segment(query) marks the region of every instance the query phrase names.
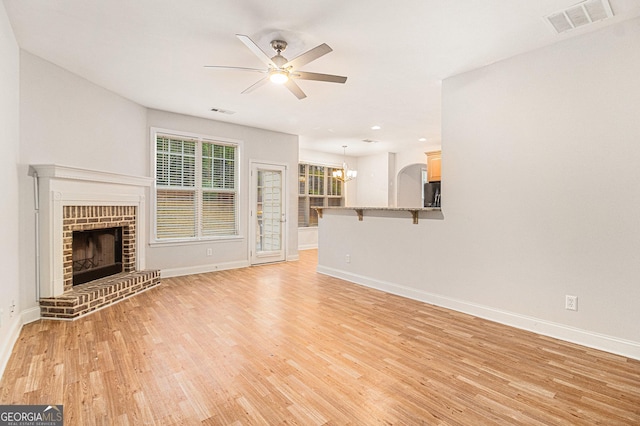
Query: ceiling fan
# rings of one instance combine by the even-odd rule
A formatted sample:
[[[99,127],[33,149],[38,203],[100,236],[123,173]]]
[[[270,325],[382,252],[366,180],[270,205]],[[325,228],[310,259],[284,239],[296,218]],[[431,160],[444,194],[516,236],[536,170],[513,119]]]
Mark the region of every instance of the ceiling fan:
[[[282,84],[299,99],[304,99],[306,95],[294,80],[296,79],[305,80],[311,80],[338,83],[345,83],[348,77],[301,71],[300,72],[299,68],[318,58],[332,51],[330,47],[324,43],[302,54],[291,60],[289,60],[280,54],[287,48],[287,43],[282,40],[274,40],[270,42],[271,46],[276,52],[276,56],[270,57],[254,42],[246,35],[237,34],[238,39],[244,43],[259,59],[267,65],[267,69],[226,66],[204,66],[208,68],[220,68],[259,72],[267,75],[240,93],[245,94],[250,92],[270,81],[277,84]]]

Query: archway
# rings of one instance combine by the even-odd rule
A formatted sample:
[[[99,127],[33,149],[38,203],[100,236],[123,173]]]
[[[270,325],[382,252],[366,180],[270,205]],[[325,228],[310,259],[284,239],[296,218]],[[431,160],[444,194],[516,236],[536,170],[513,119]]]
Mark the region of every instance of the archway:
[[[424,172],[426,172],[426,164],[415,163],[407,166],[400,170],[397,177],[397,184],[396,203],[397,207],[423,207],[423,202]]]

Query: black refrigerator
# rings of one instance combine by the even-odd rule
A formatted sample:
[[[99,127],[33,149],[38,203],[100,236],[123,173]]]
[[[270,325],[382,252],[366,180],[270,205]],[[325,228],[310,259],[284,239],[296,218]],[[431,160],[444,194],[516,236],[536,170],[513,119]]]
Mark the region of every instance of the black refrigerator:
[[[424,207],[441,207],[441,184],[440,180],[435,182],[428,182],[424,184]]]

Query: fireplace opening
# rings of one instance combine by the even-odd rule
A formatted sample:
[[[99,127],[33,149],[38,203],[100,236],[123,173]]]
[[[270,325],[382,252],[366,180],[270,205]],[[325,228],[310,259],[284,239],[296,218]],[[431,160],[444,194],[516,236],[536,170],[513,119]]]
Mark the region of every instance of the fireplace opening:
[[[123,270],[122,254],[123,250],[122,227],[115,227],[92,230],[78,231],[74,231],[72,237],[73,284],[77,285],[122,272]]]

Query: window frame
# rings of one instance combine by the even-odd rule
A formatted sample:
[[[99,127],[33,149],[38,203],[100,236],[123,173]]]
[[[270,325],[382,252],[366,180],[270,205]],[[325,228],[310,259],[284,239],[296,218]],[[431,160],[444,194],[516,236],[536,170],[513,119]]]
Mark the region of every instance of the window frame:
[[[240,140],[160,128],[150,127],[150,172],[154,182],[151,191],[151,207],[150,214],[151,230],[149,237],[150,246],[161,245],[183,245],[202,242],[209,242],[242,239],[241,210],[242,199],[241,182],[241,157],[243,144]],[[171,138],[196,141],[195,156],[195,183],[193,189],[184,187],[158,186],[156,173],[157,161],[157,139],[160,135]],[[195,196],[195,237],[158,238],[158,189],[185,191],[193,192]],[[210,143],[218,145],[233,146],[235,151],[234,189],[222,189],[203,187],[203,143]],[[205,192],[226,193],[235,193],[235,209],[234,213],[235,233],[224,235],[203,235],[203,200],[202,196]]]
[[[323,164],[307,162],[299,162],[297,171],[298,179],[298,228],[306,229],[318,227],[317,218],[315,223],[311,225],[311,199],[322,199],[322,205],[313,205],[313,207],[338,207],[330,204],[329,200],[339,200],[339,206],[344,206],[346,201],[346,187],[345,183],[340,181],[333,177],[331,171],[341,167],[330,164]],[[322,189],[320,194],[309,194],[310,178],[310,167],[323,167]],[[339,182],[341,195],[329,194],[332,182],[334,181]],[[305,167],[305,177],[303,194],[300,190],[300,179],[301,175],[300,170],[301,165]],[[301,202],[304,204],[304,220],[301,220],[300,209]]]

